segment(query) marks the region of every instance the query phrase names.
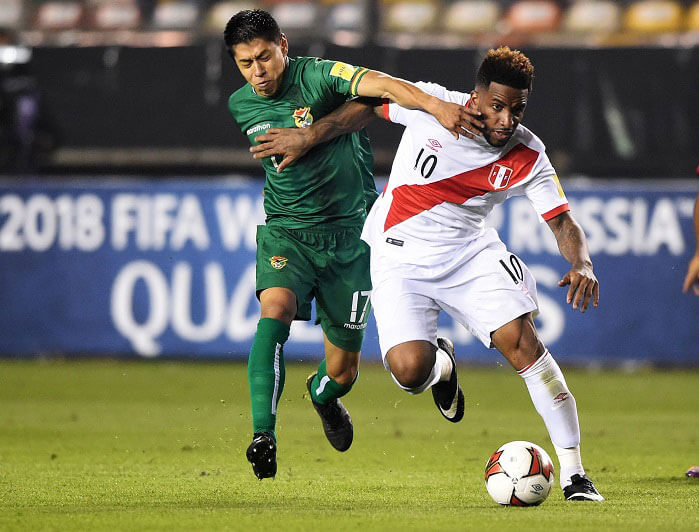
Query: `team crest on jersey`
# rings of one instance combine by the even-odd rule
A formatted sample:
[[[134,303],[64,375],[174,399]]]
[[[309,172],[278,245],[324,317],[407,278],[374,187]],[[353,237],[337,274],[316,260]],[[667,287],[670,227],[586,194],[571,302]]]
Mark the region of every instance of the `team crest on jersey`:
[[[270,263],[272,267],[279,270],[283,268],[287,265],[288,260],[286,257],[278,256],[274,256],[270,258]]]
[[[305,128],[310,126],[313,122],[313,117],[311,113],[311,107],[307,106],[308,107],[297,108],[294,112],[293,116],[295,123],[296,127],[301,128]]]
[[[492,167],[488,178],[491,185],[495,190],[505,189],[508,186],[513,173],[513,169],[496,163]]]

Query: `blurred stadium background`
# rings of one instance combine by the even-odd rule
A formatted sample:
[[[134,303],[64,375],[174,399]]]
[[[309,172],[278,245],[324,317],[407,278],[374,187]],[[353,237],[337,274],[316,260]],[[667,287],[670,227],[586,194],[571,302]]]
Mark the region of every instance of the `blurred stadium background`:
[[[270,1],[140,0],[0,0],[0,247],[0,354],[8,356],[56,355],[245,358],[257,321],[254,281],[254,227],[263,221],[260,195],[263,176],[226,109],[227,96],[243,82],[223,47],[221,36],[227,19],[240,9],[260,7],[270,10],[291,40],[291,55],[315,55],[382,70],[409,80],[435,81],[457,90],[470,91],[476,66],[489,46],[505,44],[525,50],[536,66],[536,82],[524,122],[543,139],[580,222],[585,227],[602,288],[602,306],[582,317],[566,307],[555,283],[566,269],[545,226],[540,227],[525,201],[512,200],[491,219],[510,248],[531,265],[541,288],[541,332],[560,360],[571,364],[696,365],[699,358],[699,299],[681,294],[681,283],[695,245],[691,217],[698,186],[695,174],[699,156],[699,0],[362,0]],[[370,126],[379,186],[387,175],[402,128],[377,121]],[[289,357],[319,357],[323,347],[318,329],[298,323],[286,350]],[[444,332],[455,338],[462,361],[493,362],[495,355],[481,348],[465,331],[444,318]],[[364,358],[379,360],[374,324],[368,328]]]

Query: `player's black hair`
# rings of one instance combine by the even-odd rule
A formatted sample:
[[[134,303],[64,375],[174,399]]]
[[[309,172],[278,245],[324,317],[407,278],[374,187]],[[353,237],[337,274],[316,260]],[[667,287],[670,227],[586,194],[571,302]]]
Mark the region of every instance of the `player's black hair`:
[[[279,26],[274,18],[266,11],[259,9],[252,10],[242,10],[235,14],[228,22],[224,31],[224,40],[226,48],[231,56],[233,56],[232,49],[233,46],[240,43],[246,43],[258,38],[278,44],[280,43],[282,33]]]
[[[491,82],[497,83],[518,89],[527,89],[531,92],[534,75],[534,68],[528,57],[518,50],[513,50],[506,46],[503,46],[496,49],[491,49],[483,60],[478,70],[476,77],[477,85],[481,85],[487,88]]]

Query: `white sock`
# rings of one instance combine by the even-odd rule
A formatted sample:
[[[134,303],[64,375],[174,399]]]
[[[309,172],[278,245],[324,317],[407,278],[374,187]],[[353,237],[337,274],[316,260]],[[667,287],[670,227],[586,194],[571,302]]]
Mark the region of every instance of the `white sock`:
[[[568,389],[566,382],[560,369],[548,350],[535,362],[517,373],[524,378],[534,406],[543,419],[551,440],[557,451],[561,468],[559,476],[562,485],[569,482],[571,475],[582,470],[579,451],[580,435],[577,411],[575,399]],[[564,450],[562,459],[558,449]]]
[[[427,379],[422,385],[414,388],[409,388],[401,385],[392,373],[391,374],[392,378],[399,388],[411,394],[418,394],[428,389],[438,382],[449,380],[453,367],[452,361],[448,354],[441,349],[437,349],[435,362]]]
[[[446,381],[450,380],[453,369],[453,365],[451,357],[443,350],[439,347],[436,352],[436,356],[435,367],[437,367],[440,375],[439,381]]]
[[[571,477],[576,474],[585,475],[585,471],[582,465],[581,458],[580,447],[579,445],[572,448],[565,448],[559,447],[554,444],[554,447],[558,457],[560,466],[559,475],[559,480],[561,488],[563,488],[571,483]]]

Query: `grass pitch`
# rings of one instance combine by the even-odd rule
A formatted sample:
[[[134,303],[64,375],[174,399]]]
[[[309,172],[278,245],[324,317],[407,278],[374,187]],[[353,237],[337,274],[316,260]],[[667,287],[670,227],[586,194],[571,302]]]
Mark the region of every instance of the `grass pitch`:
[[[245,365],[230,363],[59,361],[0,361],[0,530],[396,530],[699,530],[699,479],[684,478],[685,469],[698,462],[699,372],[589,372],[578,370],[564,372],[578,403],[582,429],[584,464],[606,500],[603,504],[565,502],[557,486],[542,507],[512,508],[496,506],[488,496],[481,478],[487,457],[503,442],[518,439],[534,441],[555,455],[542,422],[531,406],[523,381],[507,367],[479,368],[461,367],[459,375],[467,397],[467,413],[462,423],[449,425],[436,411],[429,392],[415,398],[400,391],[380,365],[363,365],[358,383],[344,401],[353,416],[356,440],[348,453],[336,453],[325,440],[319,420],[305,396],[305,378],[315,366],[289,363],[278,423],[279,469],[276,480],[257,481],[243,455],[251,434]]]

